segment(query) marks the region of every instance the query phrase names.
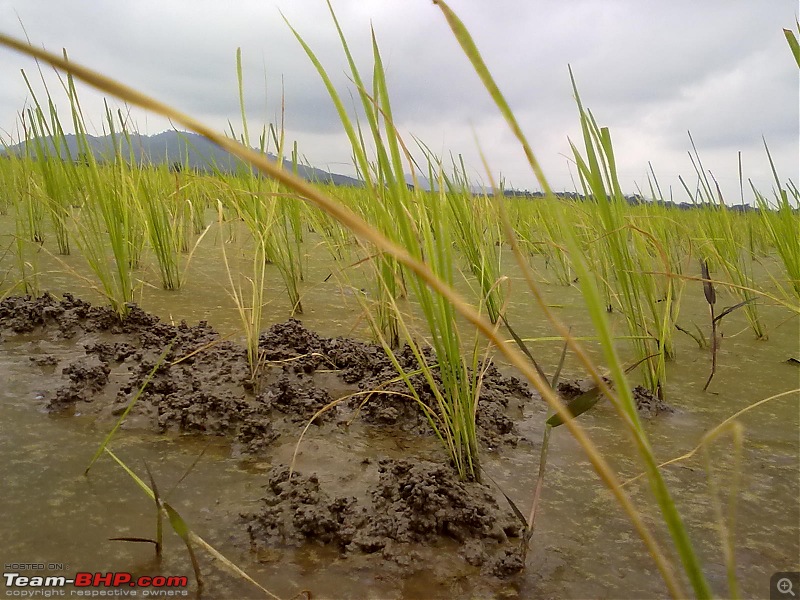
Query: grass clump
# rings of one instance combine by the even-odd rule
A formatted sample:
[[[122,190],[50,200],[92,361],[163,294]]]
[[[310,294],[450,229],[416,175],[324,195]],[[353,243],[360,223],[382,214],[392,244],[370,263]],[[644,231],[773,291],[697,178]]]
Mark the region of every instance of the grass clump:
[[[456,321],[456,310],[448,300],[430,288],[426,279],[412,269],[402,268],[393,257],[377,249],[371,250],[376,278],[377,311],[369,317],[376,334],[443,444],[461,478],[480,478],[476,417],[480,384],[479,353],[476,341],[471,351],[462,349],[464,341]],[[365,219],[384,236],[402,248],[412,260],[426,263],[431,273],[448,287],[454,284],[453,219],[450,213],[454,206],[441,185],[438,193],[425,193],[416,186],[412,191],[405,181],[405,167],[414,168],[413,161],[394,124],[385,72],[377,42],[373,34],[373,79],[370,94],[351,55],[344,35],[329,3],[329,8],[340,38],[371,134],[371,142],[375,150],[375,160],[369,160],[361,128],[354,125],[320,61],[298,33],[293,31],[323,80],[338,111],[369,193],[363,209]],[[419,368],[434,397],[434,407],[423,401],[407,373],[403,371],[393,353],[401,339],[410,346]],[[399,305],[399,299],[406,294],[406,286],[420,310],[425,327],[425,336],[433,351],[434,363],[429,360]]]

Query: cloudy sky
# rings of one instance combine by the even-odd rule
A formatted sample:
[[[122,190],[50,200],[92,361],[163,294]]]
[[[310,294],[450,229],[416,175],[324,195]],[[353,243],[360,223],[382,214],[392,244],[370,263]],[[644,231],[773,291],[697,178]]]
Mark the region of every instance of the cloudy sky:
[[[693,186],[697,179],[688,156],[690,130],[704,165],[719,180],[728,202],[738,202],[738,152],[742,151],[744,171],[764,193],[771,194],[772,180],[761,136],[766,139],[782,180],[798,181],[798,74],[781,29],[794,27],[798,3],[790,0],[497,0],[452,0],[451,5],[467,26],[517,116],[554,190],[573,190],[575,173],[568,140],[580,141],[580,130],[567,69],[571,64],[583,100],[601,124],[610,127],[625,192],[647,191],[648,160],[652,163],[664,193],[685,201],[678,174]],[[220,129],[240,128],[235,62],[236,48],[242,47],[250,130],[277,118],[284,89],[287,135],[313,165],[351,175],[350,152],[325,88],[280,13],[305,37],[345,96],[349,86],[343,53],[324,0],[237,0],[147,0],[104,2],[93,0],[0,0],[0,30],[56,52],[66,47],[70,57],[178,107]],[[520,149],[457,44],[438,8],[428,0],[333,0],[334,7],[364,76],[371,74],[370,25],[374,27],[386,67],[396,122],[409,144],[415,135],[441,156],[462,153],[474,180],[486,180],[477,148],[486,154],[495,178],[501,172],[509,187],[539,189]],[[22,56],[0,48],[0,136],[17,138],[18,112],[30,99],[19,69],[38,79],[34,62]],[[80,90],[84,114],[102,134],[102,97],[87,89]],[[157,116],[131,112],[139,132],[153,134],[171,127]],[[44,74],[55,97],[62,98],[56,79],[48,71]]]

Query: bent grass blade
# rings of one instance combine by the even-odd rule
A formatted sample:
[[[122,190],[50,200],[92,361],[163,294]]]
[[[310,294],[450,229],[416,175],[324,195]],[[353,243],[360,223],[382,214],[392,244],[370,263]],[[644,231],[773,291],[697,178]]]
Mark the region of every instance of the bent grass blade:
[[[201,537],[195,533],[177,511],[171,506],[162,501],[161,509],[165,511],[175,532],[183,539],[189,550],[196,575],[199,576],[199,567],[190,544],[201,547],[220,563],[225,569],[252,584],[274,600],[282,599],[265,588]],[[108,448],[103,448],[105,452],[128,474],[151,500],[156,501],[156,494],[142,479]],[[199,588],[201,579],[197,579]]]
[[[635,440],[646,463],[651,484],[687,574],[697,596],[703,598],[711,597],[711,592],[677,509],[655,464],[653,453],[638,421],[630,390],[616,354],[601,300],[579,255],[577,242],[569,229],[568,246],[579,269],[579,277],[593,321],[600,335],[605,353],[612,370],[614,380],[620,388],[620,396],[625,403],[621,407],[631,420]],[[616,477],[597,451],[589,452],[590,443],[583,438],[584,434],[581,428],[577,427],[574,419],[568,419],[569,413],[547,384],[540,380],[537,374],[528,369],[524,373],[547,401],[565,421],[566,426],[585,450],[595,469],[628,514],[653,557],[671,594],[681,598],[684,594],[670,564],[628,497],[622,490]],[[435,0],[476,71],[522,146],[536,176],[548,196],[552,193],[526,139],[502,94],[493,79],[465,26],[443,1]],[[529,278],[529,287],[537,297],[535,284]],[[507,229],[511,229],[504,211],[502,216]],[[563,332],[568,340],[568,332]],[[545,302],[541,302],[546,311]]]

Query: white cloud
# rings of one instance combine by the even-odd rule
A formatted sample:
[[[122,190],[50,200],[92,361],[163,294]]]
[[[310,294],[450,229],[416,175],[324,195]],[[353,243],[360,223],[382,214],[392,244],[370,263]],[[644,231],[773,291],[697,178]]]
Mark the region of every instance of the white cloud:
[[[582,98],[601,124],[611,127],[623,186],[629,193],[646,184],[647,162],[652,161],[663,187],[678,186],[677,175],[692,176],[687,130],[691,130],[705,163],[724,185],[726,195],[738,197],[737,152],[743,151],[746,172],[762,189],[770,190],[771,177],[760,137],[765,135],[782,176],[798,180],[798,74],[780,28],[793,26],[795,6],[788,2],[615,0],[603,1],[508,0],[496,3],[454,0],[450,4],[466,23],[533,145],[555,189],[573,189],[565,154],[570,155],[567,136],[577,140],[580,132],[566,65],[573,67]],[[350,152],[323,84],[280,14],[281,10],[319,56],[340,91],[349,102],[347,64],[323,0],[213,2],[209,0],[143,0],[127,3],[0,0],[0,30],[19,36],[18,14],[33,42],[56,52],[65,46],[73,58],[196,115],[221,130],[240,123],[235,65],[236,47],[242,47],[248,112],[253,130],[279,114],[282,88],[286,99],[287,134],[299,141],[301,152],[322,168],[350,161]],[[475,134],[495,173],[502,172],[515,187],[537,187],[519,148],[450,32],[439,10],[430,3],[404,0],[346,0],[333,3],[363,77],[371,76],[372,55],[370,25],[375,29],[387,73],[399,130],[418,136],[443,155],[462,153],[475,174],[484,174],[474,140]],[[0,49],[0,129],[13,132],[15,116],[29,97],[18,69],[36,75],[32,61]],[[82,106],[98,129],[102,128],[102,98],[93,92],[81,90]],[[161,119],[133,112],[142,132],[156,133],[170,125]],[[51,91],[58,91],[57,79],[46,75]]]

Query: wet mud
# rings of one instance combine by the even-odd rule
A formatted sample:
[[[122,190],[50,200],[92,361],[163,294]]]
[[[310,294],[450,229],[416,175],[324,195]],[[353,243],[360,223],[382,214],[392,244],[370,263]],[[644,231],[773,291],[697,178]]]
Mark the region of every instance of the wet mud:
[[[325,338],[292,319],[273,326],[258,337],[262,366],[253,377],[244,347],[221,337],[208,323],[172,325],[133,306],[122,321],[114,312],[66,294],[61,300],[46,294],[38,298],[9,297],[0,302],[0,352],[4,341],[31,342],[31,369],[56,382],[30,400],[58,414],[94,415],[111,423],[133,404],[123,426],[129,430],[144,429],[172,435],[219,436],[229,443],[232,454],[247,460],[269,457],[272,446],[280,439],[296,440],[304,426],[342,430],[357,422],[375,434],[434,437],[424,415],[380,346],[346,338]],[[404,459],[365,457],[360,465],[364,475],[355,482],[323,482],[317,473],[290,472],[288,464],[273,464],[261,497],[244,500],[239,522],[230,524],[245,529],[255,556],[288,545],[317,544],[336,549],[342,556],[373,554],[401,569],[412,571],[425,562],[426,552],[447,548],[485,576],[507,578],[523,569],[520,522],[496,490],[477,481],[460,482],[449,464],[416,455],[412,446]],[[514,421],[521,411],[547,413],[543,404],[525,383],[489,364],[484,374],[477,415],[480,441],[485,451],[502,452],[524,441]],[[670,409],[639,388],[636,402],[645,413],[654,415]],[[422,375],[411,378],[419,397],[435,411],[434,395]],[[408,347],[396,356],[404,369],[415,370],[417,361]],[[565,399],[582,391],[581,383],[562,384],[560,390]]]
[[[421,567],[421,554],[407,549],[421,544],[436,545],[444,538],[461,543],[460,553],[469,564],[482,568],[482,573],[503,577],[519,572],[524,567],[519,541],[522,534],[520,523],[499,507],[491,488],[474,482],[461,482],[450,467],[422,460],[401,460],[385,459],[378,462],[379,480],[368,489],[368,500],[362,501],[352,496],[331,496],[323,490],[316,475],[305,476],[282,467],[273,469],[260,510],[243,516],[254,552],[287,544],[299,545],[309,541],[335,547],[344,555],[355,552],[378,555],[381,559],[402,567]]]

